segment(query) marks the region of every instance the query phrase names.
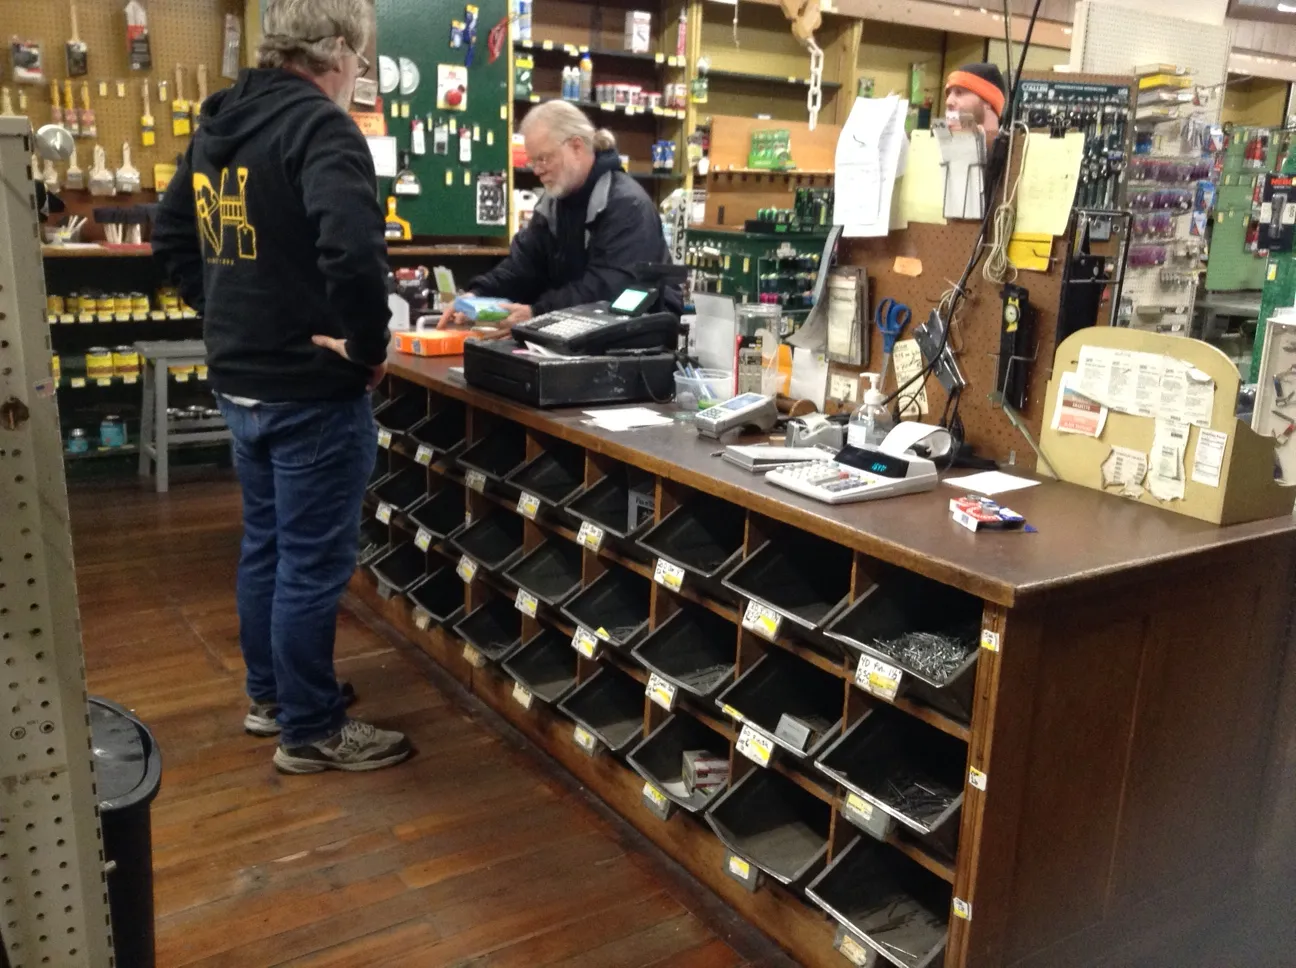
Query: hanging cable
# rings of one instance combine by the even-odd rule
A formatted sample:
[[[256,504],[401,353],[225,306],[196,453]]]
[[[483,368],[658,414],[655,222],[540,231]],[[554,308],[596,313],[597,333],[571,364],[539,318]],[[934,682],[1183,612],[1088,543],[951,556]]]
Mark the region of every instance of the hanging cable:
[[[1015,227],[1015,214],[1016,194],[1026,167],[1026,158],[1029,147],[1030,132],[1025,122],[1014,122],[1009,132],[1004,170],[1007,176],[1013,178],[1010,188],[1005,192],[1003,200],[994,210],[993,224],[985,262],[982,268],[983,277],[990,282],[1000,284],[1016,280],[1018,272],[1008,256],[1008,249]],[[1013,177],[1013,131],[1020,131],[1022,135],[1022,157],[1019,169]]]

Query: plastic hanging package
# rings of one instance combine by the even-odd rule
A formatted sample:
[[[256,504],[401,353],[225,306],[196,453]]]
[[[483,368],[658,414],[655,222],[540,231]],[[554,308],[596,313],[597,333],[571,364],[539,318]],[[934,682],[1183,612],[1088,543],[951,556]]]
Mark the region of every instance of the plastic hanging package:
[[[129,0],[125,7],[125,14],[127,30],[128,54],[131,70],[151,70],[152,62],[146,10],[140,0]]]
[[[13,36],[11,43],[12,78],[16,84],[38,84],[44,82],[43,62],[40,44]]]

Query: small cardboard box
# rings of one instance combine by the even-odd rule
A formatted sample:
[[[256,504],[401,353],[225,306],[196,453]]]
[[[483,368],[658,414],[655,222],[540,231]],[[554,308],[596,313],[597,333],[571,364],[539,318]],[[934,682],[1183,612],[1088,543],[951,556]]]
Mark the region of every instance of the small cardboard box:
[[[690,793],[696,790],[705,790],[724,785],[729,779],[729,763],[727,759],[718,757],[705,750],[691,750],[683,752],[683,780],[685,787]]]
[[[652,13],[644,11],[626,11],[624,49],[636,53],[649,53],[652,49]]]
[[[394,333],[395,347],[398,352],[425,357],[462,355],[465,341],[477,336],[468,329],[450,329],[448,330],[418,330]]]

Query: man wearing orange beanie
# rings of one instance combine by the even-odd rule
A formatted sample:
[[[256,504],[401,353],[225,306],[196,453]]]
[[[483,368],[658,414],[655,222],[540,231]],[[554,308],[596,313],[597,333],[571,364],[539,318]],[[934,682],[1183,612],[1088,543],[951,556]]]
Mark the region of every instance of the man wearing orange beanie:
[[[946,84],[946,102],[947,116],[954,125],[962,115],[970,115],[976,125],[982,128],[988,141],[993,142],[999,131],[1006,100],[1006,85],[1000,69],[992,63],[977,63],[964,66],[954,71],[948,76]]]

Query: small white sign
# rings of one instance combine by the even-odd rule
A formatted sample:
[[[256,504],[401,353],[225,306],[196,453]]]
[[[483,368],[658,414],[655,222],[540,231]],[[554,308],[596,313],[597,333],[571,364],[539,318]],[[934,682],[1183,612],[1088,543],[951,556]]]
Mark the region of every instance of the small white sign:
[[[375,514],[376,519],[382,523],[389,524],[392,518],[393,510],[391,505],[384,503],[380,503]]]
[[[778,613],[757,601],[749,600],[743,616],[742,626],[768,640],[773,641],[777,635],[781,624],[782,616]]]
[[[377,435],[378,445],[385,449],[390,449],[393,437],[391,431],[385,428],[379,428]]]
[[[432,448],[426,445],[420,445],[416,452],[415,458],[417,463],[424,466],[429,466],[435,456]]]
[[[728,868],[731,874],[743,880],[749,880],[753,874],[749,863],[735,855],[730,855],[728,862]]]
[[[578,626],[572,638],[572,647],[581,654],[590,659],[594,659],[597,655],[600,647],[598,639],[586,629]]]
[[[465,644],[463,649],[462,656],[469,664],[476,668],[483,668],[486,664],[486,659],[478,650],[471,645]]]
[[[540,507],[540,500],[534,495],[524,492],[520,496],[517,505],[517,513],[530,520],[535,519]]]
[[[600,550],[605,534],[603,529],[585,520],[581,525],[577,535],[577,543],[596,553]]]
[[[903,671],[898,667],[885,662],[873,656],[865,654],[861,656],[856,672],[856,684],[876,697],[889,701],[894,700],[903,678]]]
[[[519,588],[515,599],[515,607],[521,612],[529,617],[535,618],[538,606],[538,601],[536,597],[524,589]]]
[[[643,797],[659,807],[665,807],[669,801],[652,783],[646,782],[643,789]]]
[[[573,732],[573,738],[574,742],[588,753],[595,753],[597,746],[597,739],[587,730],[582,726],[576,725]]]
[[[745,756],[761,767],[768,767],[774,751],[774,743],[766,736],[755,729],[749,724],[745,724],[740,732],[736,745],[738,752]]]
[[[970,921],[972,918],[972,907],[970,903],[958,897],[954,897],[952,901],[953,913],[959,918]]]
[[[988,778],[986,773],[973,767],[970,767],[968,781],[971,786],[978,790],[985,792],[987,788],[987,780]]]
[[[413,613],[414,623],[417,628],[422,631],[426,631],[430,627],[432,616],[427,611],[421,608],[416,608]]]
[[[849,815],[853,815],[864,824],[872,820],[874,809],[873,805],[855,793],[848,793],[845,803],[845,812]]]
[[[685,574],[684,569],[659,557],[656,562],[654,574],[654,581],[674,591],[679,591],[682,586]]]
[[[433,535],[427,529],[419,528],[415,538],[415,546],[426,553],[430,548],[434,540]]]
[[[673,711],[676,696],[676,686],[655,673],[651,673],[645,693],[652,701],[668,711]]]
[[[985,649],[992,652],[999,652],[1000,648],[1000,634],[988,629],[982,629],[980,637],[980,646]]]
[[[525,709],[530,709],[534,698],[532,693],[520,682],[515,681],[512,693],[512,698]]]
[[[486,477],[482,472],[474,470],[468,470],[465,475],[465,483],[468,488],[479,493],[484,493],[486,482]]]
[[[456,569],[457,573],[466,584],[470,584],[473,580],[477,572],[478,564],[466,555],[461,557]]]

